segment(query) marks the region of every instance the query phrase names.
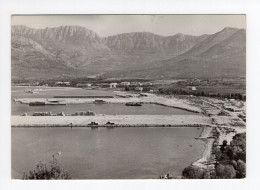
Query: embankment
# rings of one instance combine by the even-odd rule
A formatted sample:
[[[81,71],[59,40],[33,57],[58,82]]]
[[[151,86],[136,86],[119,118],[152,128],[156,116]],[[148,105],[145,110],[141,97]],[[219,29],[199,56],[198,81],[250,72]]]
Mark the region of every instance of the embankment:
[[[194,127],[207,126],[211,126],[209,118],[202,115],[99,115],[95,116],[11,116],[11,126],[22,127],[29,126],[36,127],[38,126],[67,127],[71,125],[76,127],[77,126],[82,127],[86,126],[91,127],[89,124],[92,122],[96,122],[100,126],[105,126],[107,127],[106,123],[109,122],[114,123],[114,126],[124,126],[129,127],[133,126],[144,127],[169,126],[167,127],[173,126]]]

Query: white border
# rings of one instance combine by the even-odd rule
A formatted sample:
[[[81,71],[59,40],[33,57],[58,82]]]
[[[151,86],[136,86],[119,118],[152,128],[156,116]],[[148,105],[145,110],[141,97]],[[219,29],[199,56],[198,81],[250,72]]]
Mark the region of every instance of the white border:
[[[201,189],[209,189],[213,190],[218,189],[260,189],[260,167],[259,160],[260,156],[259,151],[260,139],[258,139],[260,131],[260,126],[258,121],[259,105],[259,78],[260,70],[259,64],[260,42],[259,38],[260,34],[260,1],[254,0],[249,1],[237,0],[219,0],[215,1],[205,0],[174,0],[170,1],[162,0],[131,0],[127,1],[121,0],[58,0],[44,0],[40,1],[34,0],[0,0],[0,61],[0,93],[1,97],[0,116],[1,121],[0,128],[0,189],[17,189],[21,190],[36,189],[70,189],[74,188],[79,189],[141,189]],[[246,14],[247,16],[247,178],[243,180],[101,180],[45,181],[30,181],[10,180],[11,161],[10,148],[10,107],[10,19],[12,14]]]

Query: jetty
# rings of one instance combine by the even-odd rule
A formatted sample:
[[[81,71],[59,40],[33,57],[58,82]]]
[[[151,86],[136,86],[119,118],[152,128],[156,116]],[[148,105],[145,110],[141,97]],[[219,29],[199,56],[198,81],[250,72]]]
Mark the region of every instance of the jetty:
[[[43,126],[50,127],[65,127],[70,126],[67,124],[72,124],[73,126],[84,127],[90,126],[88,124],[94,121],[99,124],[100,127],[104,126],[104,128],[108,126],[107,122],[114,123],[114,126],[121,127],[119,126],[132,127],[137,127],[135,126],[142,127],[196,127],[211,126],[210,120],[208,117],[201,115],[97,115],[93,116],[89,115],[90,116],[54,116],[56,117],[50,116],[12,116],[11,123],[12,127],[39,127],[37,126],[45,127]]]

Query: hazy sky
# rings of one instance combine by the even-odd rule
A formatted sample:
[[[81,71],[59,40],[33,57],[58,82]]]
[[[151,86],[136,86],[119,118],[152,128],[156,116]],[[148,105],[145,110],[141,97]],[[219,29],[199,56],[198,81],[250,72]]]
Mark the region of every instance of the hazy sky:
[[[12,25],[23,25],[35,28],[57,27],[63,25],[77,25],[82,26],[94,31],[103,37],[120,33],[135,32],[150,32],[164,36],[173,35],[179,33],[194,35],[211,34],[219,31],[226,27],[246,28],[246,15],[51,15],[47,16],[41,15],[28,15],[26,16],[12,16]]]

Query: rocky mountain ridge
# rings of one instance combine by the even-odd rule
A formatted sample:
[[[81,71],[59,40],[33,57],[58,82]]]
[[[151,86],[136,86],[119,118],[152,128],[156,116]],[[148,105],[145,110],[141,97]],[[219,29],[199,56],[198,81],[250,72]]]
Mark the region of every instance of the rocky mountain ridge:
[[[187,77],[187,72],[194,73],[190,76],[200,77],[201,72],[197,72],[195,68],[202,63],[206,64],[209,72],[216,67],[227,68],[234,68],[238,73],[243,75],[242,66],[245,67],[245,30],[241,29],[226,28],[221,31],[211,35],[192,36],[190,35],[178,34],[171,36],[162,36],[147,32],[141,32],[125,33],[102,38],[92,30],[79,26],[62,26],[54,28],[35,29],[24,26],[12,26],[11,36],[12,62],[12,78],[54,78],[64,76],[72,76],[103,75],[109,77],[116,75],[119,76],[150,78],[155,78],[163,76],[167,78],[176,77]],[[213,64],[218,58],[223,63],[214,66]],[[187,65],[190,65],[187,71]],[[52,72],[48,72],[51,68]],[[230,76],[234,76],[232,72]]]

